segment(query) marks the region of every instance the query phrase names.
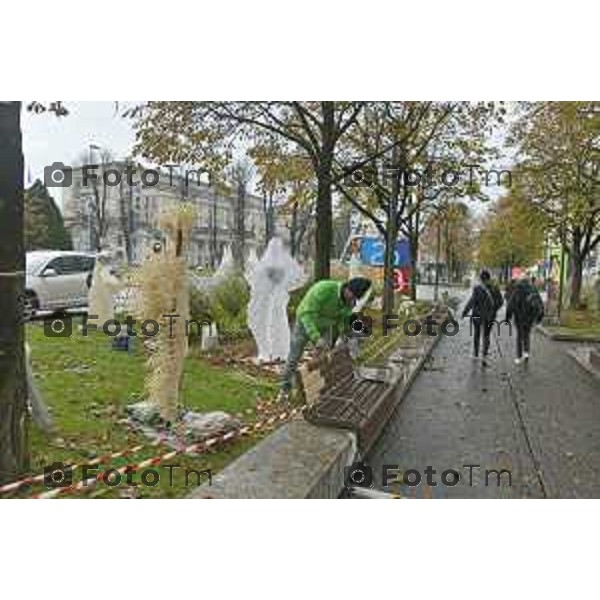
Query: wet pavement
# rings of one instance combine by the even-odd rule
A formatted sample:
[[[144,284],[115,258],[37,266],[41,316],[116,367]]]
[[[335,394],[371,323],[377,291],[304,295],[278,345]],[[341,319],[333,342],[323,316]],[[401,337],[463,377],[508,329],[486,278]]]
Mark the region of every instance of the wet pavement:
[[[471,358],[472,341],[468,319],[460,322],[461,328],[456,336],[443,338],[433,351],[433,359],[419,375],[366,460],[373,468],[375,488],[409,497],[444,498],[600,498],[600,384],[566,353],[573,344],[553,341],[538,333],[532,335],[531,361],[523,365],[514,365],[515,340],[503,325],[500,335],[493,333],[490,365],[486,368]],[[397,483],[382,487],[382,465],[394,465],[391,475],[413,469],[419,472],[423,481],[418,487]],[[442,485],[442,473],[449,484],[457,479],[449,470],[459,473],[458,485]],[[504,470],[511,472],[501,474],[499,486],[496,471]],[[426,469],[429,465],[437,472],[427,476]],[[427,485],[427,477],[438,486]],[[408,476],[412,482],[417,474]]]

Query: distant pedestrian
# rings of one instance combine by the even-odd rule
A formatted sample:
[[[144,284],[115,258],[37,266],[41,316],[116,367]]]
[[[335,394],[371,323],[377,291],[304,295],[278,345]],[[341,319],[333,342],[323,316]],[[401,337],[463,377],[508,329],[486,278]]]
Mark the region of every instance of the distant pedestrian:
[[[507,285],[506,287],[505,294],[505,300],[508,304],[509,299],[513,292],[516,284],[516,280],[515,279],[511,279]]]
[[[462,313],[463,319],[471,312],[471,317],[473,340],[473,359],[479,359],[480,340],[483,338],[483,349],[482,366],[487,366],[487,358],[489,353],[491,329],[496,320],[496,316],[497,312],[503,303],[502,295],[497,285],[492,282],[490,273],[486,270],[482,270],[480,274],[480,284],[476,285],[473,290],[470,298]]]
[[[516,338],[516,354],[515,363],[518,364],[529,359],[530,355],[530,341],[531,331],[534,324],[541,322],[544,316],[544,305],[541,297],[539,293],[527,278],[518,282],[507,306],[506,313],[506,318],[509,322],[513,318],[515,324],[517,333]]]

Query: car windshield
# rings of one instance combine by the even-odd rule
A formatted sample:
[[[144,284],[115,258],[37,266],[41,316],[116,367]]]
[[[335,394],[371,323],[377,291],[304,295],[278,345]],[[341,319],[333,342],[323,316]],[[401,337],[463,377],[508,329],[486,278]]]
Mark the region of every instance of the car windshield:
[[[32,255],[28,254],[26,257],[26,273],[30,274],[36,272],[49,258],[39,255]]]

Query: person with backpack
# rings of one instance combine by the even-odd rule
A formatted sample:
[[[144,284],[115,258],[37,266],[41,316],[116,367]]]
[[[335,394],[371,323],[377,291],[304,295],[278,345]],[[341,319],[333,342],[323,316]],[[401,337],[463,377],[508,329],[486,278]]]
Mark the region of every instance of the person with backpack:
[[[510,280],[506,286],[504,300],[505,298],[506,303],[508,303],[513,292],[516,284],[516,280],[514,279],[510,279]]]
[[[483,338],[483,349],[482,366],[487,366],[487,358],[489,353],[491,329],[495,321],[497,312],[503,303],[502,294],[496,285],[492,282],[490,273],[486,270],[482,270],[480,274],[480,284],[476,285],[473,290],[470,298],[463,311],[462,316],[464,318],[471,312],[471,318],[473,337],[473,359],[479,359],[480,340]]]
[[[544,316],[544,305],[541,297],[537,289],[533,286],[529,280],[525,278],[519,281],[516,285],[513,293],[507,305],[506,314],[507,321],[514,319],[517,334],[516,339],[516,354],[515,363],[519,364],[530,359],[530,338],[533,325],[541,322]]]

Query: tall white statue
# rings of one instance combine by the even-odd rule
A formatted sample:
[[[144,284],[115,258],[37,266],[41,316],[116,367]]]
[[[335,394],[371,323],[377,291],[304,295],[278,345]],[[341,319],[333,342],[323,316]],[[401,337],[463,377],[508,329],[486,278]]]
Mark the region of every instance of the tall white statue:
[[[252,247],[249,252],[248,256],[246,260],[245,271],[244,275],[246,280],[249,284],[254,270],[259,260],[254,247]]]
[[[232,251],[230,246],[226,245],[224,249],[222,258],[220,263],[214,276],[216,278],[221,278],[225,277],[233,271],[234,271],[234,263]]]
[[[247,276],[251,291],[251,297],[248,308],[248,322],[258,348],[258,362],[267,361],[284,360],[289,353],[290,333],[287,312],[290,291],[302,285],[304,278],[303,268],[290,255],[279,238],[272,238],[263,256]]]
[[[114,296],[123,286],[122,282],[111,273],[110,264],[110,255],[106,254],[101,254],[96,258],[91,285],[88,296],[88,315],[97,315],[95,322],[100,330],[107,321],[114,319],[115,308],[114,305]]]

